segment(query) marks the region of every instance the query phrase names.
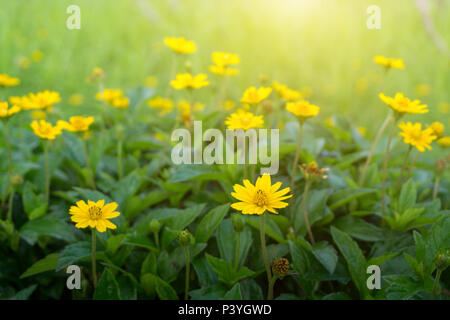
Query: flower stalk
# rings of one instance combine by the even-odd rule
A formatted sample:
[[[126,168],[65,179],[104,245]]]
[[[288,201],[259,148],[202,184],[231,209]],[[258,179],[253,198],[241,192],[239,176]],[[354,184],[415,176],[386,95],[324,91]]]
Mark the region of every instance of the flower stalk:
[[[96,232],[95,228],[92,228],[92,272],[93,282],[94,290],[97,286],[97,282],[96,263]]]
[[[292,192],[294,192],[295,182],[295,176],[297,168],[300,155],[301,148],[302,144],[303,132],[303,121],[299,120],[299,132],[297,145],[296,152],[295,156],[292,170],[291,183],[291,188]]]
[[[49,160],[49,156],[48,152],[49,146],[49,141],[45,141],[44,144],[44,152],[45,172],[45,197],[46,203],[49,203],[50,189],[50,179]]]
[[[272,275],[271,273],[269,261],[267,251],[265,239],[265,216],[263,213],[260,217],[260,236],[261,244],[263,255],[265,265],[267,276],[269,287],[272,280]]]
[[[92,189],[97,190],[95,182],[92,168],[90,165],[90,164],[87,147],[85,139],[84,140],[82,136],[81,138],[81,142],[82,141],[84,155],[86,168],[88,173],[88,176],[91,186]]]
[[[185,245],[184,247],[185,251],[186,269],[185,282],[185,292],[184,299],[187,300],[188,300],[189,287],[190,277],[190,254],[189,245]]]
[[[387,143],[385,155],[383,168],[382,187],[382,213],[384,217],[386,213],[386,185],[387,171],[389,155],[391,143],[395,132],[397,121],[398,123],[398,117],[394,119],[393,125],[390,132]]]
[[[410,153],[411,153],[412,149],[412,145],[410,145],[404,159],[400,175],[398,179],[396,187],[396,190],[397,192],[402,182],[405,169],[406,169]]]
[[[303,191],[302,208],[303,214],[309,237],[312,244],[315,244],[315,240],[312,231],[309,221],[306,205],[307,197],[309,189],[311,185],[311,181],[307,181],[305,185],[304,192]]]

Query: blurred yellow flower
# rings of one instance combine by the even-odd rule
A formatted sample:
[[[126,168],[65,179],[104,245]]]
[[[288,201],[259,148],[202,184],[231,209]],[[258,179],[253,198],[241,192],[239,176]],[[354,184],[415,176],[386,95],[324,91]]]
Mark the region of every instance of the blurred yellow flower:
[[[96,93],[96,99],[100,101],[104,101],[110,105],[117,108],[127,108],[129,105],[129,100],[128,98],[124,96],[124,94],[123,90],[119,89],[105,89],[101,92]]]
[[[31,54],[31,60],[34,62],[40,62],[43,58],[44,55],[42,51],[38,50],[34,50]]]
[[[392,58],[387,58],[383,56],[377,56],[374,58],[374,62],[386,68],[400,69],[404,69],[405,67],[402,59]]]
[[[172,87],[178,90],[187,89],[185,88],[192,89],[198,89],[209,85],[209,82],[207,80],[207,75],[201,73],[195,76],[194,76],[189,73],[185,73],[181,74],[176,74],[176,79],[171,81],[170,83]]]
[[[58,126],[54,126],[44,120],[36,121],[36,120],[31,123],[31,128],[32,128],[35,135],[43,139],[53,140],[59,135],[62,133],[62,129]]]
[[[164,40],[165,45],[177,53],[182,54],[190,54],[195,52],[196,50],[196,46],[194,42],[186,40],[184,37],[174,38],[176,37],[166,37]]]
[[[243,181],[243,186],[236,183],[233,187],[234,191],[230,194],[240,202],[232,203],[231,207],[236,210],[242,212],[242,214],[255,214],[259,215],[263,214],[266,210],[277,215],[279,213],[274,209],[279,209],[287,207],[288,203],[282,201],[292,197],[292,195],[287,195],[291,188],[286,188],[279,190],[282,184],[280,181],[272,185],[271,181],[271,177],[269,174],[265,174],[260,177],[259,176],[254,186],[248,179]]]
[[[223,66],[212,65],[208,68],[211,72],[211,73],[222,76],[232,76],[238,74],[239,70],[230,68]]]
[[[429,85],[425,84],[420,84],[415,87],[416,94],[421,97],[429,96],[431,93],[431,87]]]
[[[428,112],[427,105],[420,105],[420,100],[416,100],[412,101],[408,98],[404,97],[402,93],[396,93],[394,98],[386,96],[382,93],[380,93],[379,98],[390,107],[398,114],[407,114],[405,113],[414,114],[422,114]]]
[[[69,212],[71,216],[71,220],[76,223],[75,226],[77,228],[83,228],[90,227],[96,229],[100,232],[104,232],[108,229],[115,229],[118,227],[108,220],[119,216],[121,214],[116,211],[118,204],[114,202],[110,203],[106,205],[104,200],[102,200],[95,202],[88,200],[87,204],[86,202],[81,200],[76,203],[76,206],[71,206]]]
[[[18,105],[21,109],[26,110],[41,109],[45,109],[48,111],[55,104],[60,102],[61,98],[58,92],[46,90],[45,91],[36,93],[31,93],[27,96],[19,97],[14,96],[9,98],[10,103]]]
[[[295,102],[288,102],[286,106],[286,110],[302,120],[306,120],[308,118],[314,117],[318,114],[320,109],[318,106],[310,104],[308,101],[302,100],[301,101]]]
[[[31,113],[31,117],[36,120],[45,120],[47,117],[47,113],[43,111],[37,110],[32,112]]]
[[[20,84],[20,79],[18,78],[12,77],[7,74],[0,74],[0,87],[11,87],[16,86]]]
[[[147,105],[152,108],[160,110],[160,115],[164,115],[171,112],[173,109],[173,102],[171,99],[159,97],[155,97],[155,98],[148,100]]]
[[[253,86],[247,89],[246,89],[240,101],[243,103],[249,104],[250,105],[254,105],[258,104],[264,100],[270,95],[272,91],[272,87],[261,87],[257,89]]]
[[[83,95],[78,93],[73,93],[69,98],[69,104],[73,106],[78,106],[82,104],[84,99]]]
[[[87,80],[88,83],[96,82],[95,81],[104,79],[105,75],[105,73],[102,68],[98,67],[94,67],[93,71],[92,71],[91,75],[88,76],[86,80]]]
[[[405,123],[403,122],[399,124],[399,128],[403,131],[399,134],[404,138],[404,142],[411,145],[416,147],[420,152],[424,152],[426,148],[430,150],[432,149],[430,143],[437,138],[434,134],[433,129],[429,128],[422,130],[422,123],[417,123],[413,124],[410,122]]]
[[[69,118],[69,122],[68,122],[61,120],[57,121],[57,126],[63,130],[66,130],[72,132],[83,132],[88,131],[91,124],[94,123],[94,117],[90,116],[91,117],[74,116]]]
[[[155,88],[158,84],[158,78],[154,76],[148,76],[145,80],[145,86],[149,88]]]
[[[300,91],[295,90],[291,89],[285,85],[282,84],[275,81],[273,83],[273,87],[275,91],[283,100],[288,101],[296,101],[301,99],[302,95]]]
[[[441,122],[437,122],[437,121],[433,123],[429,126],[433,131],[435,136],[436,135],[438,137],[442,136],[444,133],[444,126]]]
[[[21,111],[21,109],[20,107],[15,105],[10,106],[9,107],[8,102],[0,102],[0,118],[8,118],[17,113]]]
[[[365,127],[359,126],[357,128],[358,131],[363,137],[366,136],[367,130]]]
[[[240,61],[239,57],[235,54],[222,52],[212,52],[212,60],[215,65],[210,66],[209,68],[212,73],[223,76],[225,75],[230,76],[234,75],[238,73],[238,69],[230,69],[229,66],[238,64]]]
[[[248,112],[242,109],[240,109],[226,118],[225,125],[227,125],[227,129],[233,130],[240,129],[246,130],[254,128],[262,128],[264,123],[263,116],[257,116],[250,112]]]
[[[445,136],[441,138],[437,141],[440,146],[445,147],[450,147],[450,136]]]

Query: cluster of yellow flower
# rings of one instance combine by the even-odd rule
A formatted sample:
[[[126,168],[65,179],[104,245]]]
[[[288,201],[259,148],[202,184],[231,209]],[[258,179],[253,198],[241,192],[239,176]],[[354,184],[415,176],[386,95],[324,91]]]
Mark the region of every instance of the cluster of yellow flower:
[[[99,101],[103,101],[107,103],[107,104],[116,108],[123,109],[128,107],[130,102],[128,97],[125,96],[123,90],[119,89],[105,89],[102,91],[97,93],[96,98]]]

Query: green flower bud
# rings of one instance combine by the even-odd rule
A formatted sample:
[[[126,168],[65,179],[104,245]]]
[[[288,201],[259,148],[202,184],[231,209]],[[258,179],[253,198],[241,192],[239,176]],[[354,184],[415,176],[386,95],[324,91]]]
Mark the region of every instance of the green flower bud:
[[[23,185],[24,180],[22,176],[18,174],[11,176],[10,181],[12,185],[12,186],[17,187],[21,185],[22,183]]]
[[[181,231],[179,231],[177,238],[177,239],[180,243],[183,246],[187,246],[190,244],[194,244],[195,240],[194,238],[186,228],[185,230]]]
[[[245,224],[245,222],[244,220],[239,213],[232,215],[231,219],[232,221],[232,225],[234,230],[239,233],[242,232]]]
[[[450,264],[450,250],[446,250],[446,252],[440,253],[437,255],[436,260],[436,268],[439,270],[445,270]]]
[[[116,127],[115,132],[117,139],[122,141],[124,139],[125,133],[125,127],[123,125],[119,124]]]
[[[150,223],[149,224],[149,229],[151,233],[158,233],[161,228],[161,223],[156,219],[152,219]]]

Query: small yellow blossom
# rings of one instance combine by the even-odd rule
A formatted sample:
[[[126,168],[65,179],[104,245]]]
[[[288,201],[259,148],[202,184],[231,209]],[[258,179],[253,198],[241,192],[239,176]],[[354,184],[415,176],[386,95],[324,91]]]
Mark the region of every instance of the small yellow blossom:
[[[264,100],[271,94],[272,90],[272,88],[268,87],[261,87],[257,89],[253,86],[247,89],[246,89],[241,99],[241,102],[245,104],[253,105],[257,105],[258,104]]]
[[[229,66],[239,64],[240,60],[236,54],[221,52],[212,52],[212,61],[215,63],[209,68],[212,73],[223,76],[231,76],[237,74],[239,70],[229,68]]]
[[[196,46],[194,42],[186,40],[184,37],[175,38],[173,37],[165,37],[164,42],[169,48],[177,53],[182,54],[190,54],[195,52],[196,50]]]
[[[178,90],[187,89],[185,88],[192,89],[198,89],[209,85],[209,81],[207,81],[207,75],[201,73],[195,76],[194,76],[189,73],[185,73],[181,74],[176,74],[176,79],[171,81],[170,83],[172,87]]]
[[[20,79],[18,78],[12,77],[7,74],[0,74],[0,87],[12,87],[16,86],[20,84]]]
[[[157,98],[149,99],[147,103],[149,107],[160,110],[160,115],[164,115],[171,112],[173,109],[173,102],[171,99],[159,97],[155,97]]]
[[[440,122],[437,121],[433,123],[429,126],[432,129],[434,133],[438,138],[444,134],[444,125]]]
[[[57,122],[57,126],[64,130],[66,130],[72,132],[84,132],[88,131],[91,124],[94,123],[94,117],[93,117],[74,116],[69,118],[69,122],[64,121],[60,120]]]
[[[225,124],[227,128],[231,130],[241,129],[246,130],[254,128],[262,128],[264,123],[263,116],[257,116],[250,112],[240,109],[226,118]]]
[[[232,76],[238,74],[239,71],[236,69],[230,68],[223,66],[212,65],[208,68],[211,72],[211,73],[222,76]]]
[[[282,201],[292,197],[292,195],[286,195],[291,190],[287,188],[280,190],[282,183],[278,182],[273,185],[271,183],[271,177],[269,174],[265,174],[259,177],[254,185],[247,179],[243,181],[244,186],[237,184],[233,185],[234,192],[230,193],[233,197],[240,201],[232,204],[231,207],[236,210],[240,211],[244,214],[255,214],[259,215],[263,214],[266,210],[277,215],[279,213],[274,209],[279,209],[287,207],[288,203]]]
[[[94,67],[94,68],[90,76],[88,77],[87,78],[87,82],[90,83],[95,82],[95,81],[104,79],[105,75],[105,73],[102,68],[98,67]]]
[[[121,214],[116,211],[118,204],[114,202],[110,203],[106,205],[104,200],[102,200],[95,202],[88,200],[87,204],[86,202],[81,200],[76,203],[76,206],[71,206],[69,212],[71,216],[71,220],[76,223],[75,227],[80,229],[84,228],[89,227],[96,229],[100,232],[104,232],[108,229],[115,229],[118,227],[108,220],[117,217]]]
[[[36,121],[36,120],[31,123],[31,126],[35,135],[43,139],[53,140],[59,135],[62,133],[62,129],[58,126],[54,126],[44,120]]]
[[[445,136],[441,138],[437,141],[440,146],[445,147],[450,147],[450,136]]]
[[[379,98],[397,113],[401,115],[404,114],[421,114],[429,112],[427,105],[420,105],[420,100],[416,100],[412,101],[408,98],[404,97],[403,93],[396,93],[394,98],[386,96],[382,93],[380,93]]]
[[[359,126],[356,128],[361,135],[361,136],[365,137],[363,136],[366,136],[367,130],[365,127]]]
[[[297,117],[302,120],[306,120],[307,118],[314,117],[318,114],[320,109],[318,106],[310,104],[308,101],[302,100],[301,101],[295,102],[288,102],[286,106],[286,110],[290,112]]]
[[[301,99],[302,95],[300,91],[295,90],[291,89],[285,85],[282,84],[275,81],[274,80],[273,85],[274,90],[283,100],[288,101],[296,101]]]
[[[5,119],[10,117],[15,114],[21,111],[21,108],[15,105],[10,106],[9,107],[8,102],[0,102],[0,117],[1,119]]]
[[[403,122],[399,124],[399,128],[403,131],[399,134],[404,138],[404,142],[411,145],[416,147],[420,152],[424,152],[426,148],[430,150],[432,149],[430,145],[432,141],[438,138],[435,136],[432,128],[428,128],[422,131],[422,123],[417,123],[413,124],[410,122],[405,123]]]
[[[389,68],[398,69],[404,69],[405,67],[402,59],[392,58],[387,58],[383,56],[377,56],[374,58],[374,62],[386,68],[391,69]]]
[[[124,96],[124,94],[123,90],[119,89],[105,89],[101,92],[97,92],[96,99],[100,101],[104,101],[110,105],[117,108],[127,108],[129,105],[129,100],[128,98]]]

